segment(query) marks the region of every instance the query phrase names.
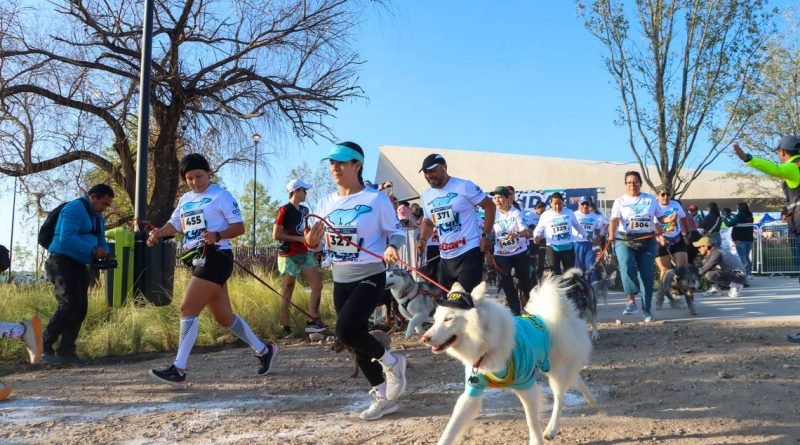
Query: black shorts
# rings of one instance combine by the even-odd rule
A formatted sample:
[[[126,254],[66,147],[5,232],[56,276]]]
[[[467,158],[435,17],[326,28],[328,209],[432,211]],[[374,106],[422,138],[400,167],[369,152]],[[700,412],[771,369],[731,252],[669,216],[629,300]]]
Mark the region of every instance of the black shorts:
[[[678,243],[670,244],[668,240],[664,246],[658,243],[658,248],[657,252],[656,257],[668,256],[671,252],[672,254],[681,252],[686,253],[687,251],[687,245],[683,236],[680,234]]]
[[[439,283],[450,290],[454,282],[459,282],[468,293],[483,280],[483,268],[484,254],[476,247],[454,258],[448,259],[442,258],[439,267]]]
[[[217,284],[223,286],[230,277],[233,270],[233,255],[232,250],[228,249],[223,250],[217,249],[208,249],[206,253],[205,264],[200,266],[196,266],[192,268],[192,276],[206,280]]]

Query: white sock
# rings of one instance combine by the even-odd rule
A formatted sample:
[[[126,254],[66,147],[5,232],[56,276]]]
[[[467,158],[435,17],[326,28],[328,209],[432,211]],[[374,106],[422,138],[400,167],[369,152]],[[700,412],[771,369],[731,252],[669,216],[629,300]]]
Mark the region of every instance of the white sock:
[[[387,366],[392,366],[397,363],[397,359],[394,355],[393,356],[389,350],[385,350],[384,354],[379,360],[381,363]]]
[[[16,323],[0,322],[0,338],[18,338],[22,336],[25,331],[25,327],[20,323]]]
[[[197,317],[191,316],[186,317],[181,317],[180,324],[180,333],[178,351],[173,365],[179,369],[186,370],[188,358],[198,335],[199,329],[197,319]]]
[[[379,385],[373,387],[377,392],[379,394],[384,398],[386,398],[386,383],[384,382]]]
[[[233,321],[228,328],[235,336],[249,345],[258,355],[265,351],[265,345],[254,333],[246,322],[237,315],[234,315]]]

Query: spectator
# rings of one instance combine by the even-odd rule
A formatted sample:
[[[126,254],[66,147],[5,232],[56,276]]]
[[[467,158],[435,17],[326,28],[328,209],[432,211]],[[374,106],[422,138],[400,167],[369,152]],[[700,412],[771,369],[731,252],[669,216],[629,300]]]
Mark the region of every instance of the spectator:
[[[754,220],[753,215],[746,202],[741,202],[737,204],[737,213],[734,215],[725,219],[725,224],[732,228],[731,237],[739,257],[745,268],[746,275],[750,277],[752,270],[752,264],[750,259],[754,238],[753,230],[754,226]]]
[[[730,288],[728,296],[734,298],[740,297],[745,278],[744,267],[738,256],[721,249],[719,245],[714,240],[706,235],[694,244],[703,256],[703,261],[698,274],[713,283],[709,293],[717,293],[721,289],[726,287]]]
[[[45,265],[46,272],[54,286],[55,295],[58,305],[43,333],[43,362],[52,365],[82,363],[75,351],[75,344],[88,309],[89,274],[87,266],[94,261],[108,256],[109,248],[105,240],[105,222],[102,214],[113,203],[114,193],[111,187],[105,184],[97,184],[89,189],[87,194],[66,204],[59,215],[55,228],[53,239],[48,249],[50,253]],[[57,353],[53,349],[60,336],[60,341]]]
[[[720,231],[722,227],[723,219],[718,206],[716,202],[711,202],[708,206],[708,212],[701,222],[699,224],[699,229],[702,229],[701,233],[706,236],[710,237],[717,245],[721,245],[721,238]]]

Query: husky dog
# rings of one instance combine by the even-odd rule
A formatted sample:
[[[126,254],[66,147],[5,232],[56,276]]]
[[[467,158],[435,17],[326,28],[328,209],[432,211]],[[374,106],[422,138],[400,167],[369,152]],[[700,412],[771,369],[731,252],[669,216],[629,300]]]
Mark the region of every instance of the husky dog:
[[[592,282],[592,287],[594,290],[596,299],[598,300],[602,297],[604,308],[608,310],[608,301],[607,303],[609,289],[614,283],[616,279],[617,275],[617,271],[615,270],[608,274],[599,280]]]
[[[430,345],[433,353],[445,352],[464,363],[467,379],[465,392],[459,397],[451,417],[439,441],[439,445],[452,444],[459,438],[465,427],[479,413],[484,387],[508,387],[518,396],[525,410],[529,434],[529,444],[542,444],[542,430],[538,420],[538,401],[534,375],[540,370],[547,373],[554,396],[552,416],[544,432],[544,438],[553,439],[557,433],[565,393],[571,387],[576,386],[592,407],[597,403],[578,373],[589,362],[592,346],[584,321],[580,319],[573,305],[567,297],[567,289],[560,277],[549,277],[531,291],[531,298],[525,309],[530,315],[514,317],[507,308],[485,297],[486,284],[482,283],[469,294],[456,282],[446,298],[438,300],[433,325],[423,336],[423,342]]]
[[[691,315],[697,315],[694,305],[694,294],[699,286],[699,270],[695,265],[683,267],[678,267],[667,271],[662,278],[660,286],[656,295],[656,308],[661,310],[665,297],[669,300],[672,308],[680,308],[680,297],[682,294],[685,298],[687,306]]]
[[[434,298],[443,296],[443,291],[428,284],[415,281],[408,271],[401,269],[391,269],[386,272],[386,288],[390,290],[392,295],[397,302],[401,314],[409,321],[405,336],[406,339],[410,339],[414,333],[422,334],[426,331],[421,325],[430,320],[435,309]]]
[[[340,353],[346,349],[350,355],[351,360],[353,364],[353,370],[349,377],[354,378],[358,376],[359,370],[358,364],[356,360],[356,355],[353,349],[336,337],[331,348],[335,353]],[[384,349],[389,350],[391,342],[391,335],[392,331],[385,332],[381,330],[370,330],[370,334],[383,345]]]
[[[594,288],[583,276],[582,270],[578,268],[571,268],[565,272],[562,277],[568,287],[567,296],[574,304],[580,318],[584,319],[592,325],[592,340],[599,340],[599,333],[597,327],[597,300]]]

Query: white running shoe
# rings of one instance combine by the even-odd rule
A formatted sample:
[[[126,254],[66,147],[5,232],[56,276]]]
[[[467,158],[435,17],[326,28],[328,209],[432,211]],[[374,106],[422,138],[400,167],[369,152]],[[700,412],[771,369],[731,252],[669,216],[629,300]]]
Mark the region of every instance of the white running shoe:
[[[743,290],[743,284],[731,283],[730,285],[730,289],[728,295],[729,297],[733,298],[737,298],[741,296],[742,288]]]
[[[29,354],[31,364],[36,364],[40,363],[43,349],[42,330],[42,324],[38,315],[33,315],[32,319],[21,322],[25,329],[22,339]]]
[[[376,420],[380,419],[384,416],[396,412],[399,408],[399,404],[397,400],[389,400],[375,388],[368,391],[373,400],[372,404],[366,409],[360,413],[360,418],[364,420]]]
[[[705,296],[709,296],[718,294],[720,291],[720,289],[715,285],[713,285],[705,292]]]
[[[396,359],[396,363],[394,365],[388,366],[380,362],[383,369],[386,381],[386,398],[389,400],[396,400],[405,393],[407,384],[406,371],[407,361],[405,355],[392,351],[391,352]]]

